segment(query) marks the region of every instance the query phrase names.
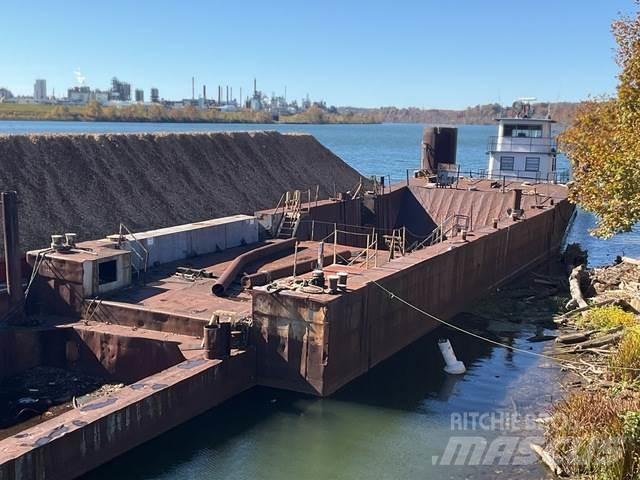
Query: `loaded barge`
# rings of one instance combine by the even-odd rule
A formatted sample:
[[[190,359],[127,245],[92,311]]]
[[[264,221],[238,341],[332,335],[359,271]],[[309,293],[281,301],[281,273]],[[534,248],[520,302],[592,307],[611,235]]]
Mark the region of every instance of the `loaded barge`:
[[[134,233],[122,225],[117,233],[98,240],[78,241],[75,234],[53,235],[50,248],[28,251],[26,258],[32,274],[22,282],[17,233],[16,194],[10,191],[2,194],[8,290],[1,296],[3,310],[11,315],[11,325],[0,329],[3,378],[43,365],[96,376],[121,386],[102,395],[74,398],[52,415],[28,419],[26,423],[0,431],[0,479],[46,478],[72,479],[258,384],[326,397],[439,325],[419,309],[446,320],[491,290],[557,253],[574,211],[555,169],[555,148],[537,131],[545,132],[547,121],[501,119],[501,133],[515,130],[517,140],[494,142],[490,172],[461,173],[455,162],[456,131],[452,128],[425,129],[421,169],[411,178],[391,186],[378,177],[322,201],[311,190],[286,192],[274,209]],[[522,155],[524,176],[514,167]],[[535,144],[536,152],[519,155]],[[34,399],[21,398],[16,401],[27,404]]]

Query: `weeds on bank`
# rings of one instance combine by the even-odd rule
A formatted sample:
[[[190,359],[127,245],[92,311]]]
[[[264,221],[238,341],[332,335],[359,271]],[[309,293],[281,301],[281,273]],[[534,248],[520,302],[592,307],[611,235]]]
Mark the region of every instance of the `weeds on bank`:
[[[591,392],[581,391],[573,394],[555,406],[552,419],[547,429],[548,445],[565,471],[571,475],[587,475],[591,478],[600,480],[627,479],[636,479],[640,473],[640,397],[613,397],[602,391]]]
[[[626,330],[617,350],[613,352],[609,360],[609,368],[613,379],[617,381],[632,382],[636,380],[640,373],[640,326],[634,326]]]
[[[621,307],[609,305],[607,306],[595,307],[587,311],[577,322],[579,326],[602,329],[609,329],[621,326],[628,327],[635,325],[637,322],[635,314],[624,311]]]

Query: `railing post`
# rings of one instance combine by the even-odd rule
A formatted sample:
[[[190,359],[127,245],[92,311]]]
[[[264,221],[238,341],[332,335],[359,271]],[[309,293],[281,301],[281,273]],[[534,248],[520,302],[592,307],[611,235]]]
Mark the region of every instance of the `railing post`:
[[[310,240],[313,241],[314,241],[315,224],[315,220],[312,220],[311,227],[311,236]]]
[[[369,250],[370,240],[370,236],[371,235],[367,234],[367,243],[365,257],[365,269],[368,269],[369,267]]]
[[[335,265],[337,262],[337,235],[338,233],[337,228],[337,224],[334,224],[334,240],[333,259],[333,264]]]

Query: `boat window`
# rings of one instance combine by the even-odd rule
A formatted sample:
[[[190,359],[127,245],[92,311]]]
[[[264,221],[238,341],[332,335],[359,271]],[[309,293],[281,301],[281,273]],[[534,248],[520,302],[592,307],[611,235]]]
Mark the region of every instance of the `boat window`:
[[[540,163],[540,157],[526,157],[525,162],[525,171],[535,172],[539,171]]]
[[[514,169],[514,157],[512,156],[501,156],[500,159],[500,170],[509,171],[513,171]]]
[[[519,137],[538,138],[542,137],[542,125],[504,125],[503,135],[507,137]]]

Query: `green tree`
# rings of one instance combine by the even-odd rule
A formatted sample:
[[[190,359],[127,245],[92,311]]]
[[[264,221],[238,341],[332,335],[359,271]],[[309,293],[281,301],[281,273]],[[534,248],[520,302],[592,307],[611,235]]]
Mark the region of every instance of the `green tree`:
[[[578,108],[573,125],[560,135],[560,145],[571,161],[575,182],[570,186],[569,199],[598,216],[598,223],[592,233],[605,238],[617,233],[629,231],[640,219],[640,8],[634,17],[622,17],[611,25],[617,45],[616,61],[620,68],[616,96],[588,100]],[[635,4],[640,7],[640,0],[636,0]]]

